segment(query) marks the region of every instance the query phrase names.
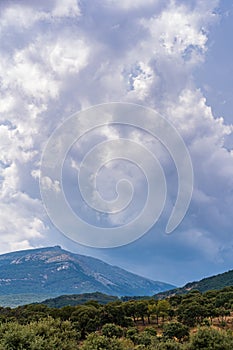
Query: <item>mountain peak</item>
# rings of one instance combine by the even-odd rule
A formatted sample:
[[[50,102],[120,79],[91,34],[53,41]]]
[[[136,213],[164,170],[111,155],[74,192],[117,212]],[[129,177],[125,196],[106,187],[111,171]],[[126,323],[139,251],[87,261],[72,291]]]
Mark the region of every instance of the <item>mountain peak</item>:
[[[161,282],[156,282],[146,278],[136,275],[118,267],[110,265],[98,259],[69,252],[63,249],[59,246],[52,246],[9,253],[0,255],[0,294],[34,293],[36,289],[38,294],[42,293],[61,294],[72,294],[96,292],[96,291],[108,294],[120,295],[150,295],[173,288],[174,286]]]

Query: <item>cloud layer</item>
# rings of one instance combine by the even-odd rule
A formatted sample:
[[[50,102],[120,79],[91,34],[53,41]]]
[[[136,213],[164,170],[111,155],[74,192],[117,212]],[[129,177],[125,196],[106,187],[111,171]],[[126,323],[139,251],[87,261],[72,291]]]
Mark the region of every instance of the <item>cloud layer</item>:
[[[33,3],[26,1],[4,2],[0,3],[0,51],[0,183],[1,187],[0,222],[1,241],[0,252],[60,242],[67,248],[98,256],[152,277],[179,283],[190,278],[182,263],[186,263],[189,269],[193,266],[193,277],[201,276],[200,264],[205,265],[207,271],[217,271],[232,265],[233,240],[232,235],[233,220],[232,216],[233,196],[233,150],[224,146],[232,135],[233,127],[222,118],[214,116],[200,87],[195,85],[193,75],[203,64],[208,47],[208,33],[219,19],[215,10],[219,1],[167,1],[128,1],[120,2],[114,0],[94,1],[42,1]],[[49,221],[42,207],[38,182],[41,154],[51,132],[73,113],[93,105],[113,101],[134,102],[156,109],[172,123],[182,135],[188,147],[193,161],[195,180],[193,197],[188,214],[179,229],[170,237],[164,236],[164,225],[174,203],[177,181],[175,168],[164,149],[148,135],[140,134],[137,130],[108,127],[94,131],[90,137],[82,140],[71,150],[67,164],[67,194],[85,218],[112,225],[121,223],[141,207],[140,200],[130,207],[130,212],[116,217],[95,217],[72,196],[76,186],[76,178],[80,160],[85,152],[97,142],[125,136],[143,144],[157,154],[166,170],[169,194],[164,213],[158,225],[146,236],[131,246],[107,252],[84,249],[66,240],[58,233]],[[114,195],[111,187],[124,173],[144,191],[144,181],[140,172],[132,171],[132,165],[113,164],[103,171],[99,179],[99,187],[105,196]],[[147,257],[143,266],[136,260],[141,248]],[[160,273],[149,267],[153,264],[163,265]],[[173,275],[178,265],[181,277]],[[128,260],[124,258],[127,251]]]

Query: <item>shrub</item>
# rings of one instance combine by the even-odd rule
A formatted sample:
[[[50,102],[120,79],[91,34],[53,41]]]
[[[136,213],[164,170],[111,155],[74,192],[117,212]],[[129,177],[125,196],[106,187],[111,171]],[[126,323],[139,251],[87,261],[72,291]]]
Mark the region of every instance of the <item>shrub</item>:
[[[83,343],[81,350],[124,350],[122,343],[117,339],[115,338],[109,338],[105,336],[96,334],[97,333],[92,333],[88,335],[86,340]]]
[[[165,324],[163,328],[163,336],[166,338],[172,339],[176,338],[180,341],[186,337],[190,336],[189,335],[189,328],[181,323],[177,322],[173,322],[171,323]]]
[[[144,329],[144,333],[145,332],[152,336],[156,336],[157,334],[157,330],[156,332],[155,328],[151,327],[147,327]]]
[[[127,338],[133,341],[134,343],[135,341],[135,339],[139,332],[137,328],[136,327],[132,327],[128,329],[126,333],[126,338]]]
[[[158,346],[157,344],[156,350],[179,350],[184,349],[183,345],[174,341],[170,340],[159,344]]]
[[[232,335],[228,335],[226,332],[220,331],[222,332],[215,330],[217,329],[209,328],[200,328],[196,334],[192,337],[190,345],[188,348],[190,350],[197,350],[201,349],[206,350],[232,350],[233,348],[233,339]]]
[[[119,338],[123,336],[123,328],[117,325],[110,323],[109,324],[105,324],[102,328],[102,334],[107,337],[112,338],[114,337]]]

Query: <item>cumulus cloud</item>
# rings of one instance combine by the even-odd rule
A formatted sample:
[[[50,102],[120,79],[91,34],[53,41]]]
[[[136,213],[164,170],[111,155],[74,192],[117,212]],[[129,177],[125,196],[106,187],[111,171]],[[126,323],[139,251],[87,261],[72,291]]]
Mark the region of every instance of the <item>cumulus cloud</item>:
[[[38,180],[41,155],[50,133],[71,114],[94,104],[115,101],[121,101],[139,103],[156,109],[178,129],[188,146],[194,166],[195,182],[193,198],[189,212],[180,229],[182,249],[196,250],[210,249],[211,253],[203,255],[202,259],[223,260],[227,250],[226,246],[232,241],[231,233],[232,223],[231,209],[233,204],[232,183],[233,166],[231,149],[225,149],[226,140],[232,133],[232,126],[227,124],[223,118],[214,117],[202,91],[194,84],[193,73],[204,61],[208,46],[208,33],[219,18],[214,11],[218,1],[206,2],[196,0],[188,4],[183,1],[133,1],[129,0],[122,2],[112,0],[96,1],[42,1],[33,3],[26,1],[2,2],[0,23],[1,37],[0,74],[0,155],[1,217],[0,221],[1,239],[0,251],[18,249],[44,244],[47,235],[54,235],[54,229],[46,218],[40,198]],[[143,144],[156,154],[165,167],[170,191],[165,212],[156,231],[162,233],[165,220],[174,203],[177,183],[176,170],[163,148],[150,136],[131,129],[107,126],[93,132],[90,137],[80,141],[70,152],[64,173],[68,175],[66,186],[68,198],[74,202],[81,196],[73,189],[77,184],[76,178],[82,158],[87,150],[98,142],[126,137]],[[114,196],[117,179],[125,176],[138,186],[139,196],[145,189],[142,174],[137,172],[129,165],[112,163],[104,168],[98,180],[99,187],[105,197]],[[94,217],[97,221],[115,225],[124,222],[141,208],[141,203],[134,202],[129,211],[117,217]],[[158,236],[148,239],[152,250],[148,249],[151,255],[154,245],[160,245]],[[84,212],[84,218],[88,217],[85,207],[80,201],[76,207]],[[59,186],[47,179],[47,186]],[[104,161],[103,154],[99,161]],[[97,255],[101,252],[91,252]]]

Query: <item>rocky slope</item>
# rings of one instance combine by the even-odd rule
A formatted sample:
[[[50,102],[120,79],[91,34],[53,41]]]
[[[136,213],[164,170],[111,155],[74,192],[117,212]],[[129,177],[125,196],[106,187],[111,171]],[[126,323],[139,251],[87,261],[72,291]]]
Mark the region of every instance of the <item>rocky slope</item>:
[[[76,294],[96,291],[119,296],[124,295],[152,295],[175,287],[174,286],[161,282],[150,280],[126,271],[118,267],[110,265],[98,259],[69,252],[60,248],[59,246],[21,251],[0,255],[0,295],[31,293],[55,295],[68,294]]]

